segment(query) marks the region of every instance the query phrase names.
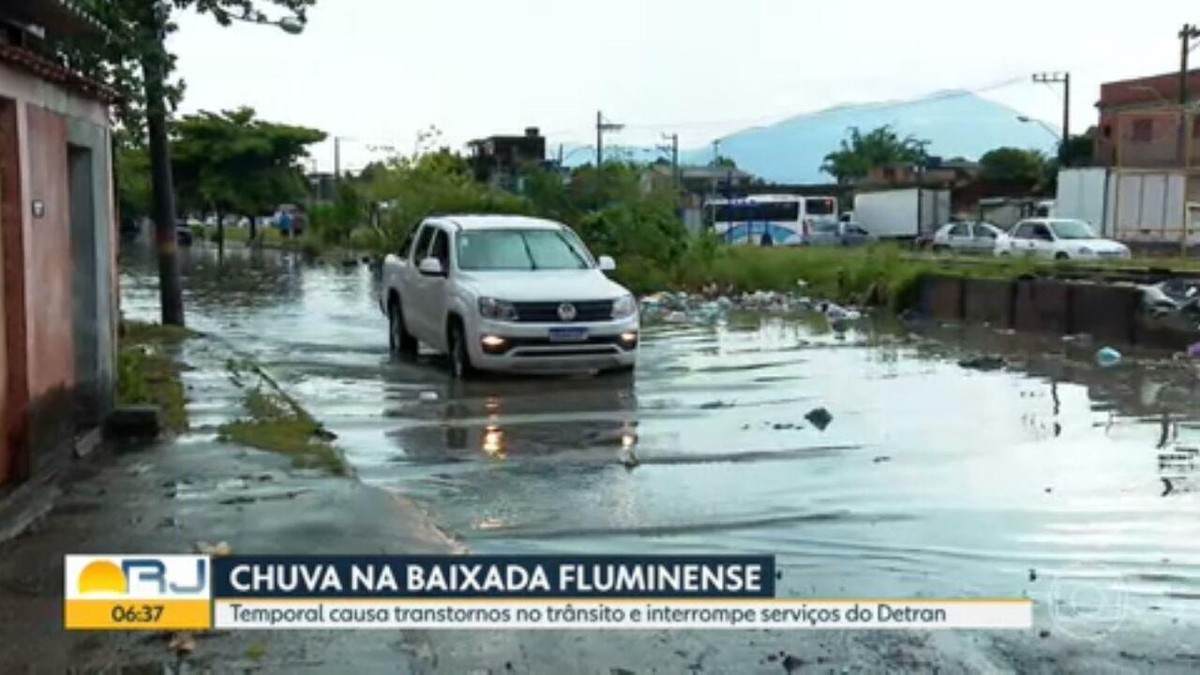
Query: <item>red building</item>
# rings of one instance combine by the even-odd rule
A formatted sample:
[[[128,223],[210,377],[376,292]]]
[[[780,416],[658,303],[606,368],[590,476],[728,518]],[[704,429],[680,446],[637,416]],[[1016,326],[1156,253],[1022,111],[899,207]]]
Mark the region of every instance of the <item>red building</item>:
[[[103,88],[63,68],[43,54],[49,53],[45,40],[53,36],[101,29],[68,0],[24,0],[0,5],[0,318],[0,498],[6,493],[4,486],[50,475],[70,458],[75,439],[99,425],[114,404],[117,308],[116,233],[112,187],[109,95]]]
[[[1103,83],[1098,104],[1099,120],[1095,143],[1095,157],[1099,165],[1132,168],[1181,168],[1197,164],[1200,158],[1200,127],[1193,112],[1180,106],[1180,78],[1178,72],[1133,79]],[[1193,105],[1200,100],[1200,70],[1192,70],[1188,78],[1188,103]]]

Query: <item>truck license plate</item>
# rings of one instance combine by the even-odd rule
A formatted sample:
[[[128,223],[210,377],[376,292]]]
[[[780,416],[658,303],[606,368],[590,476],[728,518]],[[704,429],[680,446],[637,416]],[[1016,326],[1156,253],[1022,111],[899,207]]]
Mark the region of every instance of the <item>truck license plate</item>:
[[[573,328],[553,328],[549,329],[549,339],[553,342],[577,342],[586,340],[588,336],[588,332],[586,328]]]

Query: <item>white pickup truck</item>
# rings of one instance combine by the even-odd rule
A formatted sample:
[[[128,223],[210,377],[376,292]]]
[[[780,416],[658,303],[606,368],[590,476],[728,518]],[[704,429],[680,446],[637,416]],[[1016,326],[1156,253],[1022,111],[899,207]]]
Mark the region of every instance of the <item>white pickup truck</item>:
[[[449,355],[453,376],[466,379],[477,370],[534,371],[631,371],[636,365],[640,320],[636,299],[623,287],[607,278],[603,272],[615,269],[615,262],[606,255],[596,261],[578,236],[568,226],[552,221],[517,216],[467,215],[429,218],[414,229],[396,254],[385,257],[379,307],[388,316],[390,349],[399,355],[415,355],[419,342]]]

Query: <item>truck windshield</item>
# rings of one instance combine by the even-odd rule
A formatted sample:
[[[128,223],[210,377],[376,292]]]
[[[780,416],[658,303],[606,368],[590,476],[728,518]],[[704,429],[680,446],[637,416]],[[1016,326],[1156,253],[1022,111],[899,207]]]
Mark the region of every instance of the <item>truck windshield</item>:
[[[1087,223],[1082,221],[1066,220],[1057,220],[1050,223],[1051,227],[1058,239],[1090,239],[1097,238],[1095,234]]]
[[[479,271],[484,270],[548,270],[587,269],[592,266],[590,257],[577,240],[560,231],[544,229],[497,229],[462,232],[458,233],[456,246],[459,269]]]

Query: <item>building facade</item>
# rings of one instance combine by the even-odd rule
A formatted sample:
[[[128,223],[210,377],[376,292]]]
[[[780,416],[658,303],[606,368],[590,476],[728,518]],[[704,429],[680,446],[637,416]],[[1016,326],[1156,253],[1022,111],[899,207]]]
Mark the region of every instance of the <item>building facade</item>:
[[[1153,169],[1180,169],[1200,163],[1200,127],[1195,111],[1195,104],[1200,101],[1200,70],[1192,70],[1187,77],[1187,105],[1181,106],[1180,78],[1178,72],[1101,84],[1100,100],[1096,103],[1099,113],[1099,123],[1095,139],[1095,160],[1099,166]]]
[[[70,458],[78,437],[99,425],[114,405],[117,319],[116,221],[114,213],[108,92],[44,57],[43,37],[101,28],[62,0],[31,0],[0,8],[0,315],[4,322],[0,340],[0,495],[6,486],[51,473]]]
[[[504,189],[520,191],[520,178],[522,174],[544,164],[546,159],[546,141],[537,127],[528,127],[522,136],[496,136],[470,141],[468,145],[470,156],[469,160],[477,180]]]

